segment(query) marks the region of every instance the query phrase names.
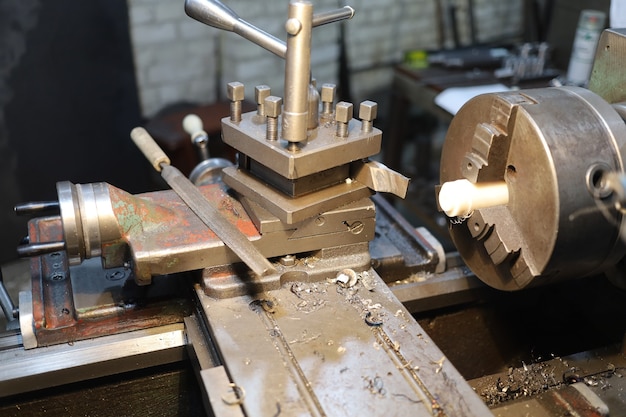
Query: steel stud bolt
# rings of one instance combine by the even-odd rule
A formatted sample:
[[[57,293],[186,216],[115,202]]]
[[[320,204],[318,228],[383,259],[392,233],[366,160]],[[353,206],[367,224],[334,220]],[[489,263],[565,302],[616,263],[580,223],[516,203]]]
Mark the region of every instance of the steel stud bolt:
[[[359,118],[361,119],[362,123],[361,131],[365,133],[371,132],[373,128],[373,122],[377,115],[377,103],[368,100],[361,103],[359,111]]]
[[[353,104],[343,101],[336,104],[335,110],[336,134],[339,137],[343,138],[348,137],[349,131],[349,123],[352,118],[353,112]]]
[[[333,84],[326,83],[322,85],[320,97],[322,102],[322,115],[328,117],[332,114],[332,104],[333,104],[336,91],[336,86],[337,85]]]
[[[227,98],[231,101],[230,112],[230,120],[236,123],[241,121],[242,107],[242,101],[245,99],[244,84],[237,82],[232,82],[227,84]]]
[[[260,85],[255,87],[255,100],[257,104],[257,114],[260,116],[265,116],[265,110],[264,103],[266,98],[270,96],[271,90],[269,86],[265,85]]]
[[[265,113],[267,118],[266,131],[266,140],[276,141],[278,138],[278,117],[280,116],[282,108],[282,98],[274,96],[269,96],[264,100]]]

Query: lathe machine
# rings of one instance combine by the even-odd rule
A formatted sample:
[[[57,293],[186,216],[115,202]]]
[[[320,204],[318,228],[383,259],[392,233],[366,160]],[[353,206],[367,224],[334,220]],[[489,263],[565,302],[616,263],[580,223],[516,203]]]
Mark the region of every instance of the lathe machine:
[[[20,293],[17,307],[1,286],[0,300],[10,324],[0,338],[0,393],[3,415],[30,415],[45,412],[74,415],[80,402],[86,415],[345,416],[519,416],[614,416],[626,411],[624,392],[623,320],[609,308],[623,305],[625,234],[624,230],[626,131],[626,82],[620,69],[626,53],[626,32],[608,29],[601,38],[589,89],[570,87],[516,91],[479,96],[466,104],[451,123],[441,157],[441,183],[431,194],[448,219],[450,235],[458,251],[447,251],[427,229],[412,227],[379,192],[405,197],[410,181],[374,159],[381,149],[382,132],[374,126],[378,104],[337,102],[334,84],[315,84],[310,69],[311,39],[317,27],[353,17],[352,7],[316,13],[309,1],[291,0],[286,10],[285,42],[250,24],[218,0],[185,0],[186,14],[204,24],[239,34],[285,60],[284,97],[273,96],[268,85],[255,86],[256,112],[242,113],[245,85],[229,82],[230,116],[222,120],[222,140],[238,152],[237,163],[209,156],[201,119],[190,114],[183,125],[203,157],[188,179],[179,172],[146,131],[137,127],[129,135],[172,190],[133,195],[106,183],[78,184],[58,182],[58,202],[18,204],[16,212],[33,216],[18,254],[30,258],[31,290]],[[560,299],[573,321],[581,307],[567,290],[573,288],[603,296],[602,300],[589,298],[586,307],[611,312],[609,326],[620,339],[596,340],[571,356],[552,355],[510,362],[500,370],[462,376],[463,361],[479,363],[504,347],[483,347],[484,338],[473,330],[437,324],[436,315],[500,300],[526,303],[509,311],[509,322],[520,321],[531,312],[547,312],[542,324],[550,323],[549,306],[531,300]],[[193,378],[170,378],[180,364],[193,370]],[[446,355],[435,340],[441,330],[447,332]],[[486,331],[500,332],[487,322]]]

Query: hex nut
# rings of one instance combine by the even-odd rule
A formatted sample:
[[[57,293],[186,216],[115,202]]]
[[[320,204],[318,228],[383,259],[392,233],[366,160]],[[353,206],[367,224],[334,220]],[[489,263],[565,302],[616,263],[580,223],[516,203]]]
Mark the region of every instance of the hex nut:
[[[264,102],[265,108],[265,112],[266,116],[275,118],[279,116],[281,113],[282,102],[283,102],[282,98],[274,96],[268,96]]]
[[[371,101],[367,100],[368,101],[364,101],[360,104],[359,113],[359,117],[361,120],[372,121],[377,118],[377,108],[378,106],[376,102]]]
[[[237,82],[230,82],[227,86],[227,96],[230,101],[243,101],[245,97],[244,84]]]
[[[348,123],[352,119],[353,115],[353,104],[346,102],[338,102],[335,108],[335,121],[342,123]]]

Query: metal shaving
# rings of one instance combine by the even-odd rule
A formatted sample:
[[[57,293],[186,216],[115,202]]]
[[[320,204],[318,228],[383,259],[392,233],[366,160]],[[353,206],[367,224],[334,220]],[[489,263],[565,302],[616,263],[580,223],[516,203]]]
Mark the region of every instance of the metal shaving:
[[[491,407],[501,403],[523,397],[530,397],[546,391],[551,388],[557,387],[565,383],[555,376],[555,366],[546,363],[529,364],[519,368],[509,368],[506,376],[498,378],[496,384],[491,384],[483,389],[480,393],[487,405]]]

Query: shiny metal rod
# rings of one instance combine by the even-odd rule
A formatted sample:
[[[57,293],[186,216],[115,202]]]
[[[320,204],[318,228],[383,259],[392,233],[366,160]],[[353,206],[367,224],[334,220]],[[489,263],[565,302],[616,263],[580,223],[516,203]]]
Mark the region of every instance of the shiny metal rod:
[[[26,257],[37,256],[60,251],[65,250],[65,242],[60,241],[58,242],[42,242],[32,243],[25,245],[19,245],[17,248],[17,253],[19,257]]]
[[[314,28],[315,27],[344,20],[350,19],[354,16],[355,10],[349,6],[345,6],[339,9],[318,13],[313,16],[312,24]]]
[[[288,32],[287,45],[287,52],[285,70],[285,93],[282,123],[282,138],[293,144],[307,140],[308,99],[310,76],[312,20],[313,14],[313,5],[307,1],[290,1],[288,19],[285,26]]]
[[[11,321],[16,318],[17,318],[19,313],[18,310],[13,303],[9,294],[4,284],[3,279],[2,272],[0,268],[0,306],[7,320],[7,321]]]
[[[33,202],[21,203],[15,206],[14,209],[15,214],[20,215],[28,215],[50,213],[58,213],[60,209],[59,201],[43,201],[41,202]]]

